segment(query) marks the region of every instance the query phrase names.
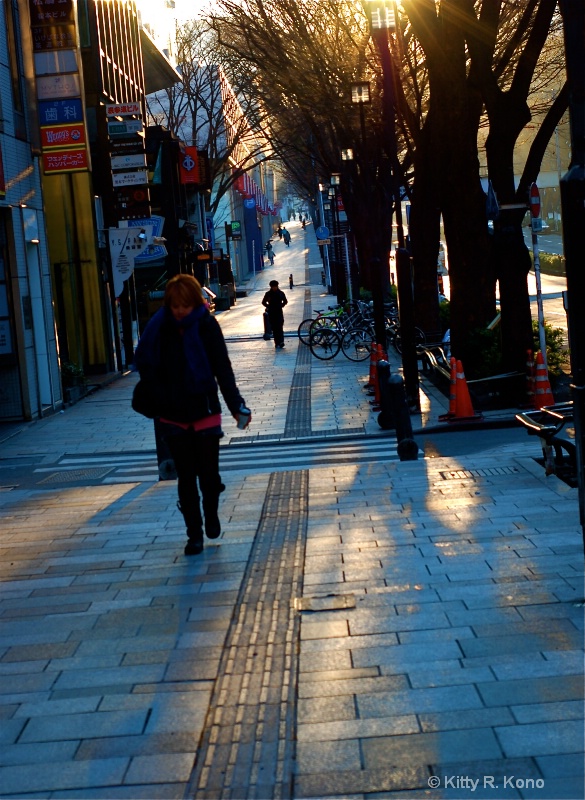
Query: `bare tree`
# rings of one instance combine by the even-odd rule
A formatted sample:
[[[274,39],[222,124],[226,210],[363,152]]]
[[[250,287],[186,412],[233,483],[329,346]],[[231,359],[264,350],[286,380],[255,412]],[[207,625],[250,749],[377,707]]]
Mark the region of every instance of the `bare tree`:
[[[208,210],[215,214],[223,198],[240,175],[268,158],[270,150],[259,126],[261,119],[258,108],[247,103],[252,96],[231,86],[222,65],[222,54],[213,29],[206,20],[194,20],[177,29],[177,58],[183,82],[147,98],[148,113],[153,122],[163,125],[188,145],[192,144],[207,154],[210,173],[209,177],[213,190],[209,199]]]

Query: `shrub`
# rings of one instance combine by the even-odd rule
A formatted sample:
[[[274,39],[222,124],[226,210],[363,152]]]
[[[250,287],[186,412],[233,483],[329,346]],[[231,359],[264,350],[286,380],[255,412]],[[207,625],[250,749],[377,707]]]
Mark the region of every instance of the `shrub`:
[[[466,379],[476,379],[496,375],[502,372],[501,338],[499,326],[493,330],[483,329],[475,329],[470,332],[468,340],[469,344],[469,349],[475,356],[470,364],[465,365]]]
[[[61,377],[63,386],[66,387],[84,385],[86,381],[83,368],[71,362],[65,361],[61,363]]]
[[[563,256],[555,254],[543,253],[539,253],[539,260],[541,272],[551,275],[565,275],[565,260]],[[534,263],[533,251],[530,251],[531,262]]]
[[[569,352],[565,347],[564,341],[565,333],[562,328],[554,328],[544,320],[546,350],[548,371],[551,375],[557,377],[563,372],[563,366],[568,363]],[[534,351],[540,350],[539,327],[538,320],[533,318],[532,325]]]
[[[450,328],[450,304],[449,300],[443,300],[439,305],[439,316],[442,335]]]

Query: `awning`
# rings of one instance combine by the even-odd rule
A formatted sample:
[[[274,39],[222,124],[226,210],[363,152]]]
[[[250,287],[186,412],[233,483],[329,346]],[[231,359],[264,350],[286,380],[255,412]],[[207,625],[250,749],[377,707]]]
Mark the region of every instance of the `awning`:
[[[173,67],[171,63],[166,57],[158,48],[146,30],[142,27],[140,31],[143,59],[145,86],[145,92],[147,95],[173,86],[174,84],[183,81],[180,73]]]

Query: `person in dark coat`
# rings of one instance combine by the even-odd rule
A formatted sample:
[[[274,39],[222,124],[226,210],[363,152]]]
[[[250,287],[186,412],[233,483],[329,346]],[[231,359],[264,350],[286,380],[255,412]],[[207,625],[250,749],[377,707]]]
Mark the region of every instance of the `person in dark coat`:
[[[285,228],[283,228],[283,239],[286,246],[288,247],[290,246],[291,236],[289,231]]]
[[[278,281],[272,280],[269,285],[270,289],[265,293],[262,304],[267,310],[274,337],[275,348],[285,348],[283,327],[284,323],[283,308],[287,305],[288,301],[285,294],[280,290]]]
[[[203,550],[203,517],[206,537],[212,539],[219,538],[221,531],[218,509],[220,493],[225,489],[219,473],[219,442],[223,434],[221,427],[221,407],[218,395],[218,384],[228,409],[236,420],[245,403],[238,389],[222,332],[218,322],[210,313],[199,283],[191,276],[180,273],[167,282],[163,307],[151,319],[144,330],[135,353],[135,364],[152,397],[161,431],[174,461],[178,479],[178,504],[186,523],[188,541],[184,551],[186,555],[200,554]],[[199,491],[202,497],[203,516],[202,518]]]

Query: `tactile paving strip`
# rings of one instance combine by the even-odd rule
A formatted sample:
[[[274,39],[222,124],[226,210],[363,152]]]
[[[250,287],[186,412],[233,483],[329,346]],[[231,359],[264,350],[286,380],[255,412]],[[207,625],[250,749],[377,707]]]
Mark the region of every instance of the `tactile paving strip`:
[[[296,363],[290,391],[284,430],[285,438],[289,437],[306,436],[311,434],[311,364],[312,356],[309,347],[299,342]],[[304,319],[311,316],[311,295],[310,290],[305,290],[305,297],[303,315]]]
[[[203,800],[262,798],[291,798],[293,793],[298,643],[300,631],[299,613],[295,610],[294,599],[301,596],[307,524],[308,498],[308,470],[271,474],[261,518],[226,641],[194,770],[185,797]]]

